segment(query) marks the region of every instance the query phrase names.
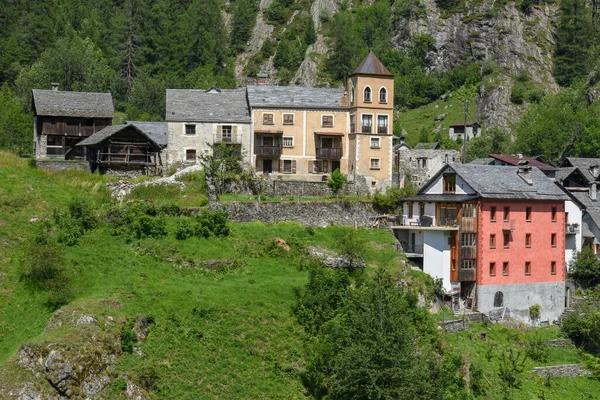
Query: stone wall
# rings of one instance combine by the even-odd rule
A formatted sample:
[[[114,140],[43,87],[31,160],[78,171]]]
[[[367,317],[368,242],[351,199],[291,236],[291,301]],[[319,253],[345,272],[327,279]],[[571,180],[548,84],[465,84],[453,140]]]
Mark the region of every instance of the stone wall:
[[[242,223],[256,221],[260,221],[266,223],[271,223],[285,221],[290,221],[297,222],[306,226],[327,226],[333,224],[337,225],[350,226],[354,225],[355,223],[359,226],[365,226],[369,223],[369,218],[377,215],[370,203],[356,203],[350,204],[342,203],[338,204],[334,203],[257,203],[238,203],[234,202],[227,205],[227,209],[230,217],[233,221]]]
[[[80,170],[90,172],[90,164],[86,161],[58,160],[40,160],[36,160],[36,164],[38,168],[55,172],[65,170]]]
[[[403,173],[405,180],[404,185],[413,184],[418,187],[422,186],[442,168],[448,163],[459,161],[460,157],[460,153],[455,150],[445,149],[441,150],[421,149],[402,149],[396,152],[397,161],[399,168]]]
[[[569,377],[582,376],[591,374],[591,371],[584,369],[583,364],[566,364],[562,365],[543,367],[536,367],[531,371],[542,376],[549,377]]]
[[[448,332],[452,332],[452,333],[470,329],[469,319],[462,319],[460,320],[454,320],[442,322],[438,323]]]
[[[325,196],[332,196],[333,194],[326,182],[310,181],[303,181],[281,180],[276,179],[268,180],[259,180],[254,180],[255,189],[265,195],[270,196],[298,196],[302,197]],[[362,195],[370,193],[365,181],[357,177],[354,182],[346,182],[340,192],[340,194],[347,195]]]

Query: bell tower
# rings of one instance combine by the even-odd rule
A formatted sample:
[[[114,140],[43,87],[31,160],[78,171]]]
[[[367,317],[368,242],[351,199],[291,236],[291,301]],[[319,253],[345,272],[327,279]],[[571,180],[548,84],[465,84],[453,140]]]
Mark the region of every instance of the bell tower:
[[[378,190],[384,190],[391,185],[392,179],[393,143],[393,117],[394,77],[375,55],[372,50],[347,80],[347,96],[349,111],[350,130],[349,137],[350,152],[349,169],[351,173],[365,177],[372,191]]]

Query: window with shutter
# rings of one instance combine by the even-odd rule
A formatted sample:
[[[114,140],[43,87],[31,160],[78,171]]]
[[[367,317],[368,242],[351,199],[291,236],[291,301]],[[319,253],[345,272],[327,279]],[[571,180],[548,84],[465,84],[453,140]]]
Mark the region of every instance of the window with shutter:
[[[292,174],[296,174],[296,160],[292,160]]]

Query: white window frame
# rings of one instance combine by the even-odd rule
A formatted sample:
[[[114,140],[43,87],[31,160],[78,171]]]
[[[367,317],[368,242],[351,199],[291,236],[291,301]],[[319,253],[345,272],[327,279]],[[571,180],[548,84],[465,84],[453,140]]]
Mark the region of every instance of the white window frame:
[[[184,157],[183,157],[186,162],[196,162],[198,159],[198,150],[195,148],[185,148],[184,151]],[[195,151],[196,155],[194,159],[188,159],[187,156],[187,152],[192,150]]]
[[[380,170],[381,168],[381,162],[380,158],[376,157],[377,158],[370,158],[370,169],[373,170]],[[375,161],[377,162],[377,166],[375,167],[373,166],[373,162]]]
[[[282,113],[282,124],[285,125],[294,125],[295,123],[295,114],[293,113]],[[292,117],[292,122],[290,123],[286,123],[285,120],[285,116],[287,115],[291,115]]]
[[[285,148],[293,148],[294,146],[294,137],[292,136],[283,136],[282,139],[282,147]],[[286,145],[286,139],[291,139],[291,145]]]
[[[376,127],[375,132],[376,134],[380,134],[379,131],[379,118],[382,117],[386,117],[387,121],[387,126],[386,124],[387,130],[387,132],[385,133],[380,133],[383,134],[390,134],[390,128],[389,124],[390,118],[388,114],[377,114],[376,119],[376,121],[374,121],[375,129]]]
[[[184,128],[183,132],[184,136],[190,137],[198,135],[197,134],[197,128],[196,124],[190,124],[186,123],[185,125],[184,123]],[[194,133],[192,134],[188,134],[187,131],[187,127],[189,126],[193,126],[194,128]]]
[[[381,147],[381,142],[379,137],[371,137],[370,140],[370,148],[373,149],[380,149]]]
[[[360,117],[361,123],[360,128],[360,133],[364,133],[363,130],[363,117],[366,116],[371,116],[371,132],[367,132],[372,134],[374,130],[375,119],[375,115],[371,113],[363,113],[365,114],[361,114],[361,119]]]
[[[334,114],[322,114],[321,117],[321,126],[324,127],[333,127],[335,124]],[[324,125],[323,122],[323,117],[331,117],[332,121],[332,124],[330,125]]]
[[[274,113],[270,112],[263,112],[262,115],[262,124],[265,125],[274,125],[274,120]],[[271,119],[273,122],[269,123],[265,123],[265,116],[267,115],[271,115]]]
[[[388,91],[386,87],[385,86],[381,86],[378,93],[378,100],[380,104],[387,104],[388,102]],[[381,93],[383,89],[385,92],[385,97],[383,101],[381,101]]]
[[[370,85],[366,85],[363,90],[363,102],[368,103],[372,103],[373,101],[373,91]],[[369,89],[370,94],[370,98],[371,99],[367,100],[365,94],[367,89]]]

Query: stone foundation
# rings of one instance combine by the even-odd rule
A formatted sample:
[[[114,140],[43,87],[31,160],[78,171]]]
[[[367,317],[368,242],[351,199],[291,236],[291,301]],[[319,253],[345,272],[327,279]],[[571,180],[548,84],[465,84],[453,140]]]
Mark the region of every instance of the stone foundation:
[[[65,170],[80,170],[88,172],[91,172],[90,166],[87,161],[79,160],[72,160],[50,159],[39,159],[35,161],[38,168],[55,172]]]

